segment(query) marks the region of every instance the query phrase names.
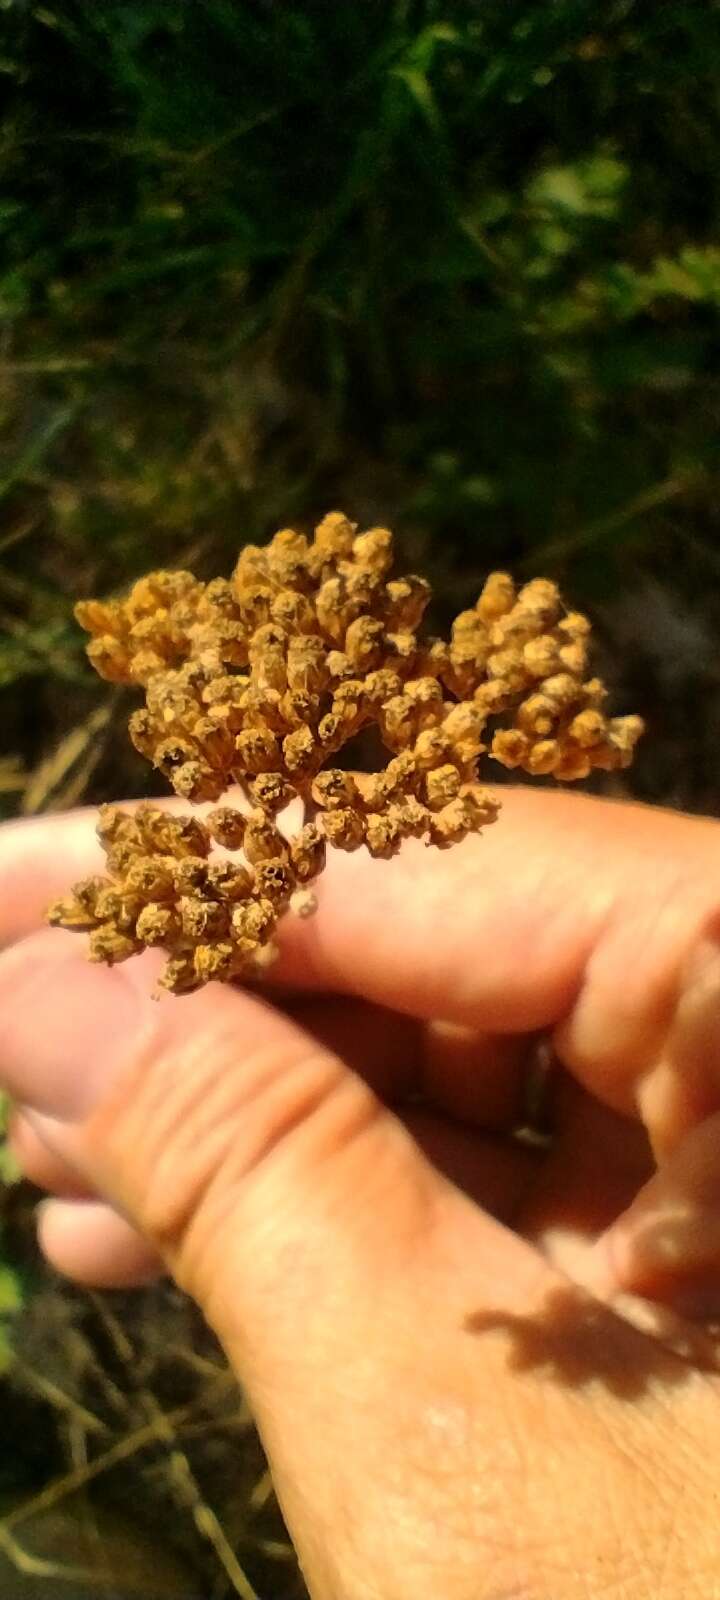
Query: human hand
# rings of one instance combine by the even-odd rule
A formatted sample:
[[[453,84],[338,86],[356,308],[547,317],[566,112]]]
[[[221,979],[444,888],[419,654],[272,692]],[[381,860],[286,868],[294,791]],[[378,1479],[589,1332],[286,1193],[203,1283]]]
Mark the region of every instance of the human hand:
[[[1,928],[7,951],[0,961],[0,1073],[20,1104],[15,1139],[29,1175],[61,1196],[42,1213],[41,1236],[49,1259],[84,1281],[127,1282],[154,1270],[159,1257],[200,1303],[225,1344],[253,1403],[313,1595],[351,1600],[444,1594],[445,1600],[597,1596],[704,1595],[718,1566],[712,1458],[720,1427],[718,1380],[605,1306],[618,1290],[708,1293],[718,1258],[717,1162],[720,965],[714,868],[720,849],[717,824],[557,794],[505,790],[501,824],[441,857],[411,842],[392,863],[337,855],[320,883],[318,917],[287,925],[274,987],[283,1011],[248,993],[215,988],[183,1000],[150,1001],[152,956],[112,971],[89,967],[73,937],[37,928],[44,903],[96,864],[89,815],[11,825],[0,838]],[[518,1116],[529,1039],[549,1030],[562,1065],[556,1139],[548,1156],[524,1149],[507,1136]],[[662,1165],[654,1177],[644,1122]],[[683,1489],[683,1527],[675,1527],[675,1496]]]

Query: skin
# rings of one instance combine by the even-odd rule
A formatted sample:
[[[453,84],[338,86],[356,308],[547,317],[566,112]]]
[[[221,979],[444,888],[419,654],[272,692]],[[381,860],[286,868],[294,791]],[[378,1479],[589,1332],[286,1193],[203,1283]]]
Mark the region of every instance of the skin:
[[[286,1517],[315,1600],[691,1600],[720,1595],[720,1550],[716,1482],[720,1445],[720,1371],[708,1318],[720,1305],[720,830],[714,821],[563,794],[508,790],[498,825],[444,853],[410,841],[391,863],[335,854],[319,885],[317,916],[284,924],[282,955],[263,996],[216,986],[183,1000],[152,1001],[153,954],[111,971],[86,964],[82,938],[41,927],[43,906],[75,878],[100,868],[91,812],[10,825],[0,832],[0,1077],[17,1102],[13,1141],[29,1176],[55,1196],[40,1210],[40,1242],[54,1265],[83,1283],[127,1285],[166,1269],[198,1300],[247,1389],[268,1451]],[[547,1152],[509,1138],[521,1112],[527,1064],[540,1032],[552,1041],[555,1138]]]

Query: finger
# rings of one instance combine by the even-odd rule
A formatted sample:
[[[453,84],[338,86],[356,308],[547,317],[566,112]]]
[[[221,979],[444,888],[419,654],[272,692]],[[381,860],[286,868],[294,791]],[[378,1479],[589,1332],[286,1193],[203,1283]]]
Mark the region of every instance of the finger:
[[[720,1106],[720,1079],[700,1031],[691,1029],[687,1047],[674,1050],[673,1023],[693,956],[709,918],[718,916],[715,863],[720,851],[720,831],[714,822],[556,793],[504,790],[502,817],[486,834],[441,854],[410,840],[393,861],[370,861],[363,850],[347,856],[335,851],[319,885],[319,914],[305,922],[284,918],[278,982],[362,995],[375,1003],[430,1019],[437,1016],[487,1032],[510,1033],[558,1025],[557,1044],[563,1058],[584,1084],[620,1112],[644,1115],[657,1146],[671,1146],[680,1080],[694,1082],[692,1105]],[[7,859],[16,903],[28,877],[35,907],[56,888],[59,856],[82,855],[80,839],[91,840],[92,817],[77,816],[22,825],[20,834],[0,835],[0,855]],[[13,894],[0,898],[6,937],[27,914],[12,908]],[[720,1004],[708,1021],[713,1037],[720,1031]],[[713,943],[712,970],[720,976],[720,952]],[[21,844],[26,876],[17,860]]]
[[[564,1074],[556,1084],[554,1111],[555,1128],[551,1145],[517,1221],[523,1235],[538,1245],[545,1257],[575,1281],[606,1296],[617,1291],[617,1284],[607,1284],[607,1269],[599,1270],[597,1239],[630,1204],[653,1170],[654,1164],[645,1131],[637,1124],[605,1107]]]
[[[427,1104],[462,1122],[486,1129],[510,1130],[521,1122],[528,1067],[533,1051],[533,1040],[490,1034],[458,1023],[437,1020],[427,1023],[421,1069],[418,1079],[418,1091]]]
[[[283,955],[276,971],[276,981],[360,994],[378,1003],[427,1018],[437,1016],[504,1033],[547,1027],[570,1010],[598,935],[618,906],[629,905],[629,890],[647,922],[665,904],[677,919],[679,905],[710,906],[715,898],[709,862],[720,854],[720,831],[712,822],[564,793],[504,788],[501,819],[483,833],[442,854],[410,839],[392,861],[373,861],[363,849],[349,855],[335,850],[318,885],[319,909],[315,918],[283,920]],[[39,924],[46,903],[72,879],[97,869],[99,862],[93,811],[7,825],[0,833],[0,942],[6,944]],[[637,916],[628,919],[630,941],[637,932]]]
[[[477,1128],[507,1130],[516,1127],[521,1119],[528,1062],[533,1042],[486,1034],[451,1022],[432,1022],[423,1027],[414,1019],[364,1001],[327,995],[320,997],[290,995],[283,1007],[303,1028],[343,1058],[389,1104],[401,1106],[409,1099],[421,1100],[424,1105]]]
[[[363,1077],[375,1094],[389,1104],[397,1105],[418,1092],[423,1064],[424,1030],[414,1019],[362,1000],[339,998],[333,995],[301,996],[293,995],[282,1008],[303,1030],[343,1059],[347,1065]]]
[[[163,1263],[138,1232],[108,1204],[98,1201],[62,1198],[45,1201],[38,1209],[38,1240],[43,1253],[50,1264],[58,1271],[82,1285],[110,1289],[136,1287],[154,1280],[165,1271]]]
[[[720,1116],[712,1116],[692,1130],[611,1225],[598,1245],[599,1261],[612,1272],[619,1289],[668,1302],[689,1315],[720,1317]]]
[[[88,1198],[91,1192],[83,1178],[62,1160],[42,1137],[37,1127],[18,1109],[13,1113],[8,1130],[8,1144],[26,1179],[38,1187],[58,1196],[77,1199]]]
[[[440,1173],[490,1215],[512,1226],[537,1181],[542,1158],[538,1152],[506,1139],[492,1138],[453,1120],[424,1110],[406,1112],[402,1119],[426,1157]]]
[[[11,945],[44,925],[46,908],[51,901],[65,892],[76,880],[105,870],[105,858],[94,832],[98,812],[82,809],[57,816],[21,819],[4,824],[0,830],[0,882],[2,886],[2,907],[0,911],[0,949]]]

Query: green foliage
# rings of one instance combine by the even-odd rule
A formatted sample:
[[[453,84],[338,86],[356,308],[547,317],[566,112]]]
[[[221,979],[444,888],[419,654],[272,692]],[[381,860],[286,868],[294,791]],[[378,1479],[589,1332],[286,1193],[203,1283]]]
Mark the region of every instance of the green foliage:
[[[549,562],[578,600],[601,600],[688,558],[691,581],[707,586],[716,534],[720,242],[716,63],[720,55],[720,5],[648,8],[635,0],[557,0],[541,7],[519,0],[369,0],[364,6],[280,5],[263,0],[103,0],[4,0],[1,14],[6,110],[0,133],[5,181],[0,216],[0,295],[6,331],[0,367],[0,695],[9,747],[31,768],[67,730],[69,705],[81,720],[96,706],[68,610],[72,595],[120,588],[151,561],[222,571],[240,541],[340,501],[361,516],[387,516],[404,530],[406,558],[428,566],[447,612],[493,562],[530,572]],[[129,783],[132,771],[100,765],[96,782]]]

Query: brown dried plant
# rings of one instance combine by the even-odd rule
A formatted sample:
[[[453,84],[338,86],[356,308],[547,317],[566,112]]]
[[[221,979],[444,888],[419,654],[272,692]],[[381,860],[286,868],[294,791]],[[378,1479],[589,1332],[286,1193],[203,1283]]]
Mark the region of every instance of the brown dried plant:
[[[48,910],[51,924],[90,933],[90,959],[113,964],[155,945],[168,953],[161,985],[175,993],[187,993],[212,980],[242,979],[258,974],[273,957],[277,922],[287,910],[306,915],[314,909],[313,883],[325,864],[326,846],[390,858],[408,835],[445,848],[496,819],[500,802],[478,782],[477,763],[484,751],[503,766],[571,781],[629,765],[642,725],[638,717],[607,718],[603,681],[586,675],[590,625],[585,617],[564,607],[554,582],[536,578],[518,591],[507,573],[490,574],[475,606],[456,617],[449,641],[418,635],[431,587],[421,576],[392,577],[392,534],[380,526],[361,533],[342,513],[326,515],[311,540],[291,529],[280,530],[267,547],[245,546],[231,578],[202,583],[186,571],[158,571],[138,580],[124,601],[84,601],[75,608],[79,623],[92,635],[87,655],[103,679],[143,687],[146,704],[129,718],[131,741],[187,802],[213,802],[210,814],[178,816],[147,804],[130,813],[104,805],[97,828],[109,874],[84,880]],[[356,775],[330,764],[351,738],[372,723],[392,757],[380,773]],[[305,822],[292,838],[278,826],[277,815],[296,796],[304,801]],[[250,809],[216,805],[231,784],[239,785]]]

